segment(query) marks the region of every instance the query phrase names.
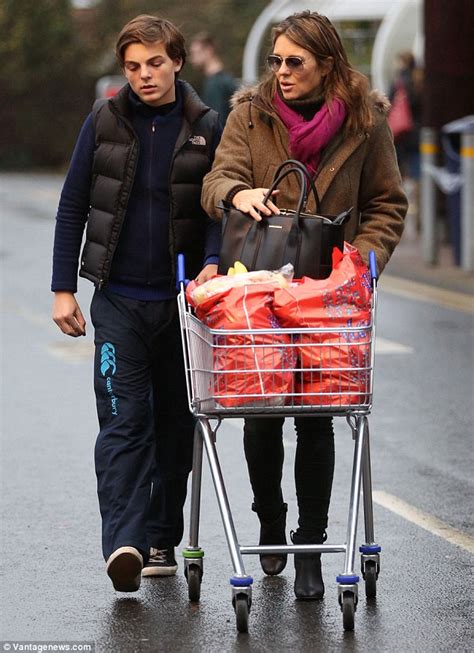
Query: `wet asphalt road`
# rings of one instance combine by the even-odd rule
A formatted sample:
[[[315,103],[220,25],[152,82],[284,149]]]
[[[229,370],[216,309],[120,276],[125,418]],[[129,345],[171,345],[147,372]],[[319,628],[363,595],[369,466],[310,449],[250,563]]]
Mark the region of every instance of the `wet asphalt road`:
[[[206,552],[201,604],[189,604],[181,560],[177,577],[144,581],[136,595],[115,593],[105,573],[100,551],[100,525],[95,489],[93,450],[97,428],[92,383],[92,333],[76,341],[63,336],[51,321],[50,264],[55,210],[62,179],[55,176],[1,175],[0,182],[2,285],[2,589],[1,640],[95,642],[96,651],[380,651],[472,651],[472,554],[375,502],[375,534],[383,547],[377,601],[366,602],[362,586],[354,633],[343,633],[335,576],[342,571],[343,555],[329,554],[323,558],[326,598],[318,603],[295,603],[292,560],[281,577],[264,579],[256,557],[245,557],[247,570],[255,579],[249,633],[237,635],[228,582],[232,570],[206,460],[202,500],[201,545]],[[374,411],[370,418],[374,489],[399,499],[461,533],[472,534],[473,314],[382,291],[379,306],[379,349],[376,365]],[[251,499],[243,456],[239,421],[226,421],[218,432],[218,448],[237,530],[243,544],[257,543],[257,518],[250,510]],[[344,542],[345,536],[353,443],[344,419],[337,422],[336,476],[330,515],[329,542]],[[289,528],[297,526],[292,474],[294,439],[287,420],[284,490],[289,506]],[[78,297],[86,314],[93,286],[82,280]],[[360,518],[359,541],[363,540],[363,522]]]

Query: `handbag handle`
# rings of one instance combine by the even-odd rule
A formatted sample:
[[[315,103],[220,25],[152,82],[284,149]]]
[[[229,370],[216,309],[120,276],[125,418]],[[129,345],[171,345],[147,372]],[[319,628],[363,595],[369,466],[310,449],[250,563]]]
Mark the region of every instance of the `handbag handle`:
[[[316,202],[316,211],[319,206],[319,199],[313,182],[309,174],[304,165],[297,161],[291,160],[287,160],[280,165],[275,174],[274,180],[263,200],[264,205],[267,202],[273,191],[281,182],[286,177],[290,174],[294,173],[300,178],[300,194],[297,207],[293,217],[291,227],[288,234],[285,249],[285,259],[294,260],[296,268],[298,267],[298,260],[302,237],[300,226],[300,216],[304,209],[307,199],[307,183],[309,180],[311,190],[314,194]]]
[[[310,190],[314,196],[316,204],[316,212],[318,212],[320,203],[319,197],[313,180],[305,165],[296,160],[289,159],[285,161],[280,165],[275,173],[273,182],[263,200],[263,204],[266,204],[274,191],[285,177],[292,173],[296,173],[299,177],[301,189],[300,195],[296,212],[298,215],[305,210],[308,198],[308,190],[307,185],[309,182]]]
[[[308,199],[309,192],[311,190],[315,198],[316,206],[316,212],[320,211],[319,210],[320,202],[318,193],[315,185],[314,180],[306,166],[301,162],[297,160],[293,159],[289,159],[280,164],[280,165],[275,173],[274,178],[275,179],[285,167],[290,165],[299,168],[305,175],[306,180],[310,185],[309,191],[306,187],[306,192],[307,194],[303,206],[303,212],[306,208],[306,204]]]

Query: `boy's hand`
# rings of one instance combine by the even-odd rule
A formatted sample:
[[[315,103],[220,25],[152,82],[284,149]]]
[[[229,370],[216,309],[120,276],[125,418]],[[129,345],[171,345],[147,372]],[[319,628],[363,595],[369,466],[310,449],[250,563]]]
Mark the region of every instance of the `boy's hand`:
[[[195,280],[197,284],[201,284],[208,280],[217,274],[217,270],[218,268],[217,264],[207,264],[201,271]]]
[[[58,326],[62,332],[73,337],[86,336],[86,323],[78,304],[73,293],[69,291],[56,291],[54,300],[52,317],[54,321]]]

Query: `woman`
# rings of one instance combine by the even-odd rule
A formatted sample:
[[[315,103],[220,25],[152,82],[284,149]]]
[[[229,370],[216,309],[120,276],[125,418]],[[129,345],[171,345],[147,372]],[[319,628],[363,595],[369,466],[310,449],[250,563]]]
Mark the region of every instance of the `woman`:
[[[299,185],[295,175],[288,176],[281,185],[277,196],[266,206],[261,202],[280,163],[291,157],[303,162],[314,177],[321,201],[320,212],[334,215],[353,206],[352,218],[346,227],[346,240],[351,241],[367,260],[369,249],[375,250],[381,271],[401,237],[407,204],[402,188],[391,134],[386,119],[389,106],[385,98],[370,92],[366,78],[351,68],[339,37],[330,21],[317,13],[306,11],[288,17],[272,30],[272,51],[267,60],[271,73],[257,88],[237,93],[211,172],[204,179],[202,201],[207,214],[220,218],[216,208],[220,200],[225,199],[257,220],[278,213],[276,198],[283,207],[295,208],[299,193]],[[325,541],[334,465],[334,437],[331,417],[295,417],[297,440],[295,478],[299,513],[298,528],[291,536],[294,544],[317,544]],[[285,544],[286,510],[281,489],[281,481],[284,452],[282,438],[283,418],[245,419],[244,446],[254,498],[253,509],[261,523],[260,544]],[[321,599],[324,593],[319,554],[295,554],[295,594],[298,599]],[[262,569],[269,575],[279,574],[287,564],[285,555],[261,555]],[[314,198],[309,198],[308,211],[315,211]]]
[[[413,225],[416,231],[420,231],[419,214],[419,196],[420,156],[419,152],[421,121],[422,103],[423,72],[421,68],[417,66],[414,55],[408,51],[403,51],[397,54],[395,61],[395,76],[389,92],[389,99],[392,105],[393,114],[388,117],[393,132],[398,163],[404,184],[404,188],[408,196],[411,211],[408,215],[410,225],[410,213],[412,213]],[[407,131],[401,130],[402,126],[396,116],[406,115],[405,97],[408,105],[408,118],[411,118],[411,125],[407,125]]]
[[[396,69],[394,79],[389,92],[390,103],[395,103],[397,91],[403,89],[406,93],[410,115],[413,123],[410,131],[394,135],[399,166],[403,178],[410,178],[416,181],[419,177],[419,140],[421,124],[422,78],[421,69],[417,67],[414,55],[409,51],[403,51],[397,54],[395,61]]]

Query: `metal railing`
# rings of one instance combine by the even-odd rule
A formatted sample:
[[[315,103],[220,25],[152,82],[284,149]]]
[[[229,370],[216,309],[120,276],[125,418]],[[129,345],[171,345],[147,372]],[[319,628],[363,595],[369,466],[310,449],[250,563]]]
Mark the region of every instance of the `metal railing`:
[[[461,141],[460,150],[460,165],[459,172],[450,172],[445,168],[436,165],[439,149],[437,133],[434,129],[425,126],[421,131],[420,147],[421,165],[420,211],[421,223],[421,245],[423,262],[432,265],[438,263],[440,238],[436,223],[436,191],[437,187],[446,195],[460,191],[461,198],[460,205],[460,229],[461,239],[460,262],[462,269],[466,271],[474,271],[474,132],[465,132],[460,134]]]

